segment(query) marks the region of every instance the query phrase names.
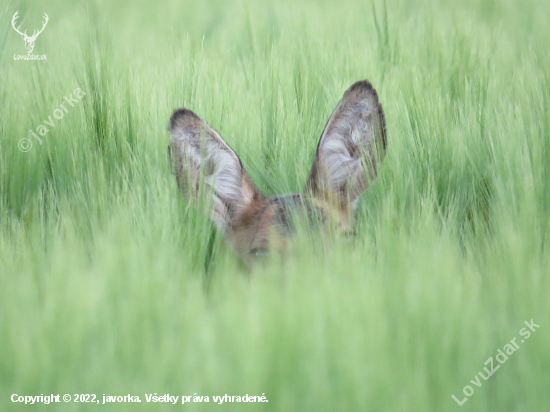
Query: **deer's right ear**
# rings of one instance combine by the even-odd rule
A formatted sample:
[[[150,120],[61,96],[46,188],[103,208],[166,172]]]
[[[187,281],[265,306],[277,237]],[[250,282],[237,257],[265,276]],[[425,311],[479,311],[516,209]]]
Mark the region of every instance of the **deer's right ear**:
[[[208,213],[211,219],[221,228],[225,230],[233,217],[241,213],[261,195],[244,168],[240,159],[227,143],[203,120],[189,109],[181,108],[174,111],[170,120],[169,130],[173,138],[168,150],[171,165],[175,173],[178,185],[183,194],[188,200],[197,201],[199,196],[201,185],[205,186],[202,191],[206,196],[206,202],[210,204]]]
[[[356,200],[368,187],[377,174],[377,167],[384,156],[387,145],[384,114],[376,92],[368,80],[364,80],[355,83],[346,91],[329,119],[321,136],[310,174],[307,181],[305,190],[313,195],[324,199],[331,198],[338,201],[344,206],[349,203],[354,207]]]

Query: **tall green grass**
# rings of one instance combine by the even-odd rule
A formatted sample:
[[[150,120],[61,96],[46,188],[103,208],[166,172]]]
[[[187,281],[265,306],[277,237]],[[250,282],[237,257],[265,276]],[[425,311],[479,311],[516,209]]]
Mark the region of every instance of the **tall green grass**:
[[[425,1],[256,2],[96,1],[75,3],[58,0],[43,5],[23,0],[0,8],[0,410],[156,410],[393,411],[543,411],[549,407],[550,253],[550,57],[547,26],[550,4],[538,1]],[[170,138],[166,128],[172,109],[185,105],[207,120],[235,149],[255,182],[267,195],[302,189],[323,126],[344,91],[356,80],[368,78],[377,89],[386,114],[389,146],[379,177],[360,200],[356,217],[358,238],[351,244],[312,242],[299,235],[290,256],[248,273],[205,216],[182,198],[168,166],[166,148]],[[140,395],[142,404],[91,405],[71,403],[26,406],[10,402],[13,393],[23,395],[92,393],[98,395]],[[481,388],[469,383],[493,356],[532,319],[541,326]],[[16,9],[25,28],[38,27],[45,11],[51,22],[37,40],[34,54],[47,54],[47,61],[13,61],[13,54],[25,54],[24,43],[9,25]],[[77,86],[87,94],[43,138],[41,146],[30,135]],[[210,404],[147,405],[144,394],[210,395]],[[266,395],[269,403],[214,405],[212,395]],[[463,399],[463,386],[471,385],[475,392],[461,408],[450,396]],[[21,138],[32,138],[34,146],[26,154],[17,149]]]

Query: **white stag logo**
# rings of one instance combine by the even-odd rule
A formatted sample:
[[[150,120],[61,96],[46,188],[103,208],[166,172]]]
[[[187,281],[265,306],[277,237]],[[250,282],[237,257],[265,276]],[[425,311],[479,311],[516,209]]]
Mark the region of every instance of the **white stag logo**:
[[[29,54],[32,53],[33,49],[35,45],[35,42],[39,34],[43,31],[47,24],[49,20],[49,18],[47,14],[44,15],[45,20],[43,26],[40,30],[34,30],[33,35],[28,37],[26,30],[23,33],[18,29],[22,26],[16,27],[16,21],[18,18],[18,12],[17,10],[12,19],[12,26],[15,31],[21,35],[26,44],[25,46]]]

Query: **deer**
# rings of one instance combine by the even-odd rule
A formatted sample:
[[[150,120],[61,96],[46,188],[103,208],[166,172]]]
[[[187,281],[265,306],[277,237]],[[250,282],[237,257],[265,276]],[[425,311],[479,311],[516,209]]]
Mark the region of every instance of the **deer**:
[[[210,218],[223,234],[225,240],[247,266],[252,269],[259,259],[269,255],[274,250],[286,256],[290,239],[296,232],[295,218],[303,213],[307,225],[317,222],[324,231],[330,228],[345,235],[354,235],[354,216],[359,196],[366,191],[377,175],[377,170],[386,153],[387,145],[385,116],[376,91],[368,80],[362,80],[355,83],[346,91],[329,118],[320,137],[309,175],[302,192],[268,197],[258,189],[245,169],[241,160],[236,153],[209,124],[188,108],[178,108],[173,111],[168,127],[172,140],[168,147],[169,162],[179,188],[185,198],[195,204],[203,204]],[[199,202],[200,195],[205,196],[206,202]]]
[[[18,18],[18,12],[17,10],[12,19],[11,23],[14,30],[21,35],[22,39],[24,40],[26,44],[25,46],[28,53],[31,54],[34,48],[36,40],[38,36],[44,29],[49,21],[49,17],[45,12],[44,16],[45,20],[41,29],[39,30],[34,30],[32,36],[28,36],[26,31],[22,32],[18,29],[22,26],[16,27],[16,22]]]

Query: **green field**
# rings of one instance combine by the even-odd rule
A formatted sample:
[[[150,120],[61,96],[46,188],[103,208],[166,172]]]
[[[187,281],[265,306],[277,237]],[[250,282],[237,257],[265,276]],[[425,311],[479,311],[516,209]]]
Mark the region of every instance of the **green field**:
[[[550,2],[537,0],[240,1],[63,1],[28,1],[0,5],[0,410],[67,411],[93,410],[302,411],[453,411],[546,412],[550,404],[550,60],[549,38]],[[360,200],[356,217],[357,238],[352,242],[311,242],[305,234],[297,236],[290,255],[249,271],[228,247],[206,216],[182,197],[167,162],[168,120],[174,108],[187,106],[208,121],[234,148],[257,185],[268,195],[302,190],[324,124],[345,90],[355,81],[367,78],[376,87],[386,115],[389,148],[378,178]],[[48,56],[42,61],[15,60],[14,55],[26,55],[25,44],[10,24],[17,9],[22,30],[32,33],[47,12],[50,21],[36,41],[33,54]],[[12,395],[95,394],[99,403],[24,404],[11,402]],[[213,396],[265,395],[269,403],[216,403]],[[104,395],[138,395],[143,402],[102,404]],[[177,405],[146,402],[146,394],[179,396]],[[501,365],[495,357],[515,337],[519,348]],[[76,88],[86,94],[65,107],[61,120],[52,117]],[[526,340],[520,332],[532,318],[540,326]],[[210,403],[181,402],[181,396],[208,396]],[[478,377],[490,369],[489,357],[500,367],[487,381]],[[37,135],[40,124],[49,132]]]

